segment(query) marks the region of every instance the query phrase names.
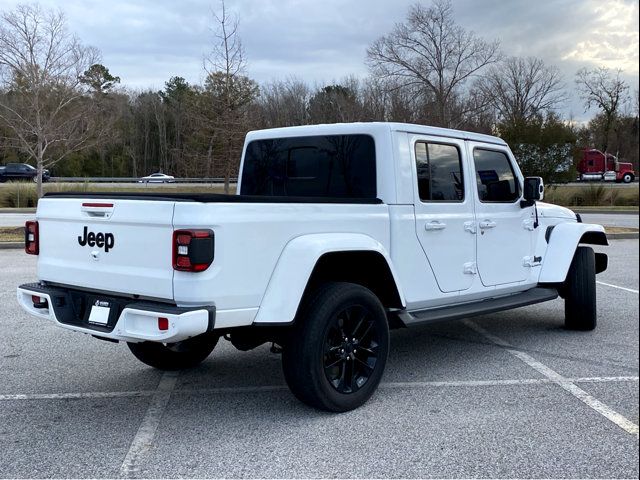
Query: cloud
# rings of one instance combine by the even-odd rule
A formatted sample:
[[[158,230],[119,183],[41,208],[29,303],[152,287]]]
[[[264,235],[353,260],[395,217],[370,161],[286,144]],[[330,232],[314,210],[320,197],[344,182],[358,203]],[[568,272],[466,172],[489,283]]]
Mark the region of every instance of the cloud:
[[[248,62],[247,74],[260,82],[295,76],[312,84],[335,81],[349,75],[363,76],[367,74],[365,63],[366,49],[376,38],[389,32],[396,23],[403,21],[413,0],[322,0],[227,0],[227,9],[240,17],[240,32]],[[458,24],[488,40],[499,39],[507,55],[535,56],[562,69],[569,92],[573,89],[574,74],[579,68],[604,65],[625,70],[625,78],[635,90],[638,86],[638,0],[548,0],[541,2],[526,0],[452,0]],[[181,75],[191,82],[201,82],[203,78],[202,57],[211,49],[213,20],[212,11],[221,5],[215,1],[195,0],[112,0],[108,2],[93,0],[41,0],[42,5],[61,9],[66,12],[70,28],[86,43],[98,47],[103,53],[103,63],[128,86],[160,88],[172,75]],[[582,104],[575,94],[566,109],[577,115],[582,114]],[[3,10],[17,5],[17,0],[3,0]]]
[[[598,2],[593,8],[594,14],[589,32],[584,30],[579,33],[581,38],[560,60],[575,60],[581,62],[603,66],[613,69],[621,69],[630,74],[638,74],[639,41],[638,24],[638,4],[633,2],[614,1],[605,3]]]

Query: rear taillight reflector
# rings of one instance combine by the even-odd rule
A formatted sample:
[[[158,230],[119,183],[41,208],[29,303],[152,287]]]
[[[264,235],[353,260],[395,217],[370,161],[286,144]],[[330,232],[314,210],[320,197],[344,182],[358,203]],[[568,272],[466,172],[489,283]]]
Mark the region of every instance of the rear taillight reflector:
[[[27,221],[25,225],[25,253],[33,255],[39,255],[39,227],[37,221]]]
[[[159,317],[158,320],[158,329],[161,331],[167,331],[169,328],[169,323],[168,318],[164,317]]]
[[[173,234],[173,269],[180,271],[200,272],[205,270],[212,264],[214,257],[214,232],[211,230],[176,230]]]
[[[36,295],[32,295],[32,301],[34,308],[40,309],[47,308],[48,308],[48,302],[46,298],[40,297]]]

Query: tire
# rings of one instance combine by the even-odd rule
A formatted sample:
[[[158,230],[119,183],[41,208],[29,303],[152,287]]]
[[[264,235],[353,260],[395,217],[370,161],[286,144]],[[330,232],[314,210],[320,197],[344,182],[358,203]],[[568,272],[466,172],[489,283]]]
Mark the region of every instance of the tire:
[[[622,180],[625,183],[631,183],[633,180],[634,179],[632,174],[628,173],[627,173],[623,175]]]
[[[375,391],[382,377],[389,349],[389,331],[385,310],[378,298],[369,290],[359,285],[348,283],[327,283],[319,288],[305,300],[298,313],[294,328],[284,347],[282,359],[285,379],[290,389],[297,398],[311,407],[332,412],[344,412],[357,408],[366,402]]]
[[[597,323],[597,313],[595,267],[595,254],[592,248],[579,246],[576,251],[564,284],[565,302],[565,328],[573,330],[588,331],[595,330]]]
[[[195,367],[207,358],[217,344],[219,337],[215,335],[204,334],[179,342],[166,344],[155,342],[127,343],[128,347],[137,359],[150,366],[160,370],[178,370]]]

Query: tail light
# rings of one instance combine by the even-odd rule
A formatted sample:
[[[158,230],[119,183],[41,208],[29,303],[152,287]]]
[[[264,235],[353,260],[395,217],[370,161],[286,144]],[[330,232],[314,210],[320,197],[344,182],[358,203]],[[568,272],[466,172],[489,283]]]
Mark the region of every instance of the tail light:
[[[211,230],[177,230],[173,232],[173,268],[180,271],[199,272],[206,270],[211,264],[214,258],[214,232]]]
[[[39,229],[37,221],[27,221],[25,225],[25,253],[33,255],[39,255]]]

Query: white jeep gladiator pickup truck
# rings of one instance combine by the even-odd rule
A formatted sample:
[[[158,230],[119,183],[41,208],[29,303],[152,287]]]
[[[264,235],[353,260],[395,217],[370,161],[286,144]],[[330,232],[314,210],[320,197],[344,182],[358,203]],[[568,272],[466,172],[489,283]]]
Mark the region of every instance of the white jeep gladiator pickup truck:
[[[63,327],[109,341],[124,341],[139,360],[158,369],[191,368],[206,359],[222,336],[242,351],[270,342],[281,347],[285,379],[295,395],[308,405],[331,411],[345,411],[362,405],[375,391],[383,374],[389,347],[389,329],[491,313],[564,297],[566,328],[590,331],[596,326],[595,275],[607,268],[607,256],[583,244],[608,245],[603,226],[582,223],[580,217],[568,209],[544,203],[541,178],[524,178],[507,144],[499,138],[460,131],[395,123],[356,123],[283,128],[250,132],[246,137],[236,195],[197,194],[49,193],[39,202],[35,221],[26,223],[26,252],[37,256],[37,282],[17,287],[18,301],[26,311]]]

